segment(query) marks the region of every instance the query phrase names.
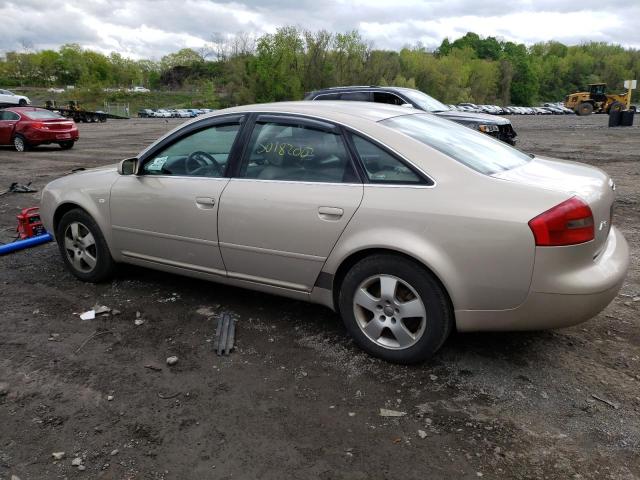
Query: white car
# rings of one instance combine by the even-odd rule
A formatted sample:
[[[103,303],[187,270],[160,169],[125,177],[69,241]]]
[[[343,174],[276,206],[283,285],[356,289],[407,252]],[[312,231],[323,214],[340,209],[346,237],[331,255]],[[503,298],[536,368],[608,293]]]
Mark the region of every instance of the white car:
[[[7,90],[0,89],[0,106],[13,105],[25,106],[32,104],[28,97],[15,94]]]
[[[156,110],[155,115],[156,117],[163,118],[172,118],[172,114],[168,110],[160,109],[158,110]]]
[[[135,93],[149,93],[150,91],[150,90],[144,87],[140,86],[135,86],[129,90],[130,92]]]

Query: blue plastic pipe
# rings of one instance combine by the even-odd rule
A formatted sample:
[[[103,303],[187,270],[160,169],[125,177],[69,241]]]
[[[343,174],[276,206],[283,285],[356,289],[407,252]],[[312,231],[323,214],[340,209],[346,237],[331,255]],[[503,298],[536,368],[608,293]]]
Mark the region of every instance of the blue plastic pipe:
[[[44,233],[46,234],[36,236],[22,240],[15,241],[11,243],[4,245],[0,245],[0,255],[6,254],[23,249],[46,243],[53,240],[53,237],[48,233]]]

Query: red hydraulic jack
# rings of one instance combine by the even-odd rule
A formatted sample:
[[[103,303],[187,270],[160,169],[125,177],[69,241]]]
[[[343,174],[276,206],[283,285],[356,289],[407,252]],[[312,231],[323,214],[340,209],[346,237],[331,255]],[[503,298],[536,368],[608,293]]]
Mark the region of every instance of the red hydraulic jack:
[[[38,207],[33,207],[22,210],[17,216],[18,222],[17,231],[20,239],[5,245],[0,245],[0,255],[2,255],[48,242],[53,239],[51,235],[47,233],[41,221]]]

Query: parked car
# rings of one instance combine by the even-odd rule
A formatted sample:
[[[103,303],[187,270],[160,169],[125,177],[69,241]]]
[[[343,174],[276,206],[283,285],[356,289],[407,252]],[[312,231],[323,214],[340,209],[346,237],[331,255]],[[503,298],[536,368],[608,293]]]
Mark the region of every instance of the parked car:
[[[363,101],[396,105],[406,105],[432,113],[442,118],[453,121],[497,138],[511,145],[515,145],[516,133],[508,119],[494,117],[490,115],[453,111],[446,105],[420,91],[408,88],[392,87],[367,87],[355,86],[353,87],[335,87],[312,92],[306,96],[304,100],[344,100]]]
[[[109,278],[117,262],[130,263],[322,304],[339,312],[349,333],[364,350],[387,360],[402,363],[418,362],[436,353],[452,330],[537,330],[581,323],[599,312],[618,294],[629,264],[629,247],[619,230],[610,224],[615,185],[606,173],[592,166],[528,155],[470,129],[416,109],[387,105],[326,101],[251,105],[223,110],[188,122],[159,139],[137,156],[114,165],[71,174],[50,182],[43,190],[40,214],[47,230],[55,235],[64,264],[77,278],[94,283]]]
[[[17,151],[22,152],[32,147],[45,144],[57,143],[62,149],[70,149],[79,138],[79,131],[74,121],[51,111],[45,109],[29,107],[13,107],[0,110],[0,145],[13,145]]]
[[[149,89],[141,86],[135,86],[128,90],[128,91],[132,93],[149,93],[150,91]]]
[[[138,117],[143,118],[151,118],[155,116],[155,112],[153,110],[149,109],[142,109],[138,111]]]
[[[4,90],[0,89],[0,107],[5,106],[26,106],[31,104],[30,100],[27,96],[18,95],[8,90]]]
[[[171,118],[172,116],[171,112],[167,111],[169,110],[161,109],[159,109],[155,111],[155,117],[164,118]]]

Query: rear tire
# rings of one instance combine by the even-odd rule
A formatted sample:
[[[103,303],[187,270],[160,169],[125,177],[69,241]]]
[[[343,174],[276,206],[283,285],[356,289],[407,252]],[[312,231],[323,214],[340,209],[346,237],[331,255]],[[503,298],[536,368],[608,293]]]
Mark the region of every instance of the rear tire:
[[[73,209],[63,215],[56,229],[56,238],[62,258],[68,270],[79,279],[86,282],[97,283],[108,279],[113,273],[115,265],[103,235],[100,229],[92,217],[82,209]]]
[[[15,150],[19,152],[23,152],[27,151],[30,147],[28,142],[27,141],[24,136],[17,134],[19,135],[15,135],[13,139],[13,143]]]
[[[575,111],[577,115],[582,116],[587,116],[593,113],[594,108],[592,104],[588,102],[584,102],[579,105],[578,106]]]
[[[408,364],[421,362],[433,356],[446,340],[453,328],[454,319],[448,296],[439,282],[429,271],[407,258],[389,254],[378,254],[365,258],[352,267],[343,280],[339,294],[339,308],[345,326],[356,343],[369,354],[393,363]]]
[[[60,142],[59,145],[61,149],[66,150],[73,148],[75,142],[73,141],[69,141],[65,142]]]

